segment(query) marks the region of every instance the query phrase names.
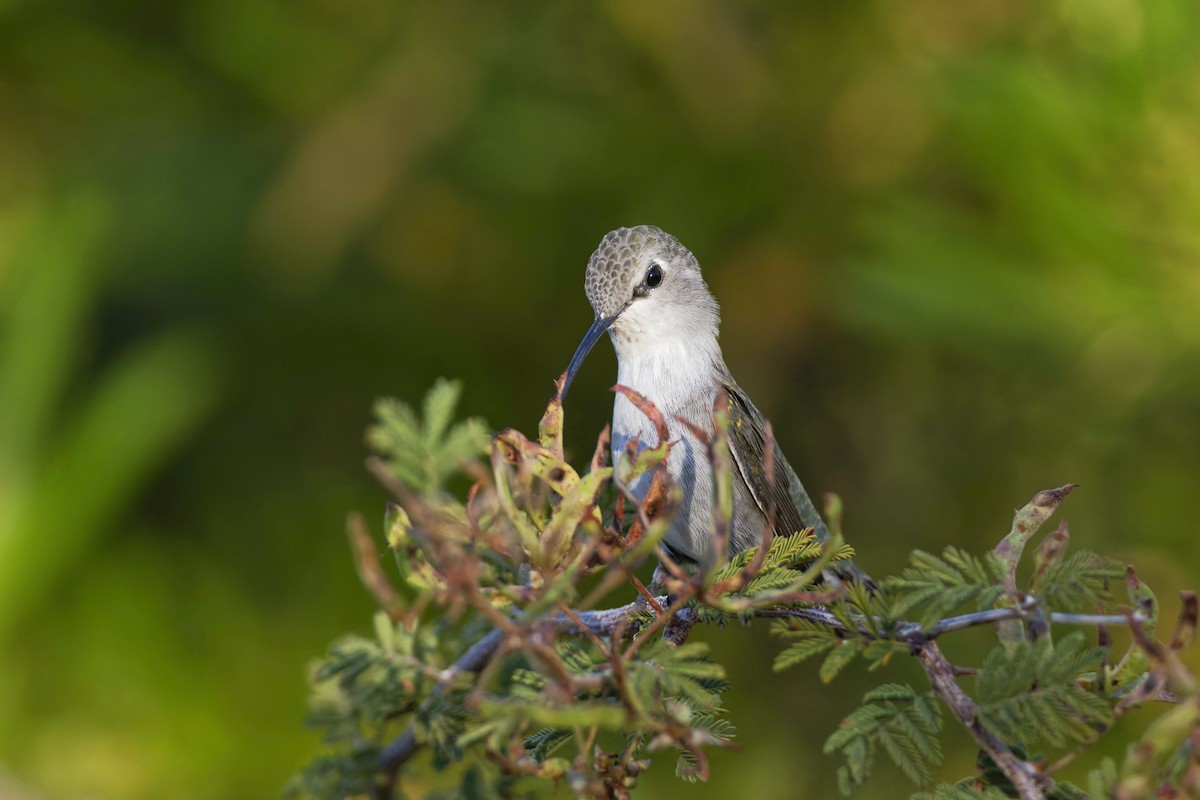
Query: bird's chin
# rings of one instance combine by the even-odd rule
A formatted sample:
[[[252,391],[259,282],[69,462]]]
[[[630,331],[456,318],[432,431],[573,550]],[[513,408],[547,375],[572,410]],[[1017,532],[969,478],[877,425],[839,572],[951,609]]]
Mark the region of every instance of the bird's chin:
[[[644,301],[630,306],[612,323],[608,330],[616,345],[633,347],[651,345],[656,341],[673,338],[671,315],[662,313],[651,304]]]
[[[693,336],[693,327],[669,307],[635,304],[627,309],[608,329],[619,359],[647,357],[677,350],[688,350],[693,342],[698,342],[706,337]]]
[[[653,351],[653,340],[645,331],[633,326],[626,326],[619,330],[614,326],[609,331],[618,360],[638,359]]]

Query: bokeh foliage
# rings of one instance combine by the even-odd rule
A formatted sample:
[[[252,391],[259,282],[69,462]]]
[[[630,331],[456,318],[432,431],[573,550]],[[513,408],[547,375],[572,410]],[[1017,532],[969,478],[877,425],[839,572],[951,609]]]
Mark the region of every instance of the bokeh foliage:
[[[341,530],[346,510],[378,508],[382,495],[362,472],[362,432],[375,396],[417,397],[441,374],[465,379],[464,408],[503,426],[534,420],[589,319],[580,277],[589,250],[611,226],[649,221],[675,233],[696,252],[723,307],[725,356],[812,491],[838,490],[853,511],[846,525],[867,567],[894,573],[909,549],[993,542],[1012,500],[1070,479],[1082,484],[1069,512],[1090,548],[1133,560],[1170,606],[1171,588],[1196,584],[1200,509],[1200,237],[1200,8],[1188,0],[917,0],[913,2],[524,4],[189,0],[173,3],[6,0],[0,15],[0,770],[44,795],[126,798],[272,796],[315,746],[303,727],[303,660],[370,610],[346,564]],[[821,740],[859,691],[848,673],[833,694],[800,676],[784,696],[760,696],[772,659],[762,631],[729,630],[711,642],[736,688],[724,700],[762,744],[750,751],[715,754],[714,782],[688,789],[697,796],[831,794]],[[572,392],[574,447],[584,453],[609,412],[612,359],[600,348]]]

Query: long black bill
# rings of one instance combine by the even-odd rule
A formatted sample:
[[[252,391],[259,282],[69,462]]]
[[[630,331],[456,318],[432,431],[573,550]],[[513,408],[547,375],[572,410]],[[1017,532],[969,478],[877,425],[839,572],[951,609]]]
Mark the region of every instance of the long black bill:
[[[562,392],[562,397],[566,396],[567,391],[580,367],[588,354],[595,344],[618,317],[615,315],[610,317],[596,319],[583,338],[569,364]]]

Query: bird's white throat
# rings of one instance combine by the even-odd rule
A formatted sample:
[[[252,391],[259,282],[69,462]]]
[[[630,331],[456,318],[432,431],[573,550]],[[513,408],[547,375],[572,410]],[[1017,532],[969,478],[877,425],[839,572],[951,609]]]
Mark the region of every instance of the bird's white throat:
[[[711,398],[720,375],[726,372],[717,336],[719,321],[715,314],[699,314],[695,308],[685,308],[672,304],[643,300],[630,305],[609,330],[618,359],[618,382],[633,389],[654,402],[665,414],[674,414],[703,397]]]
[[[654,402],[666,413],[673,414],[701,396],[711,397],[716,385],[716,380],[725,370],[717,335],[717,318],[705,319],[691,310],[672,305],[641,301],[627,308],[610,330],[618,361],[618,382],[633,389]]]
[[[718,378],[725,370],[715,335],[709,342],[672,340],[660,341],[653,344],[633,341],[620,342],[618,333],[613,336],[618,356],[618,382],[636,391],[653,402],[667,415],[677,414],[702,398],[712,398],[718,384]]]

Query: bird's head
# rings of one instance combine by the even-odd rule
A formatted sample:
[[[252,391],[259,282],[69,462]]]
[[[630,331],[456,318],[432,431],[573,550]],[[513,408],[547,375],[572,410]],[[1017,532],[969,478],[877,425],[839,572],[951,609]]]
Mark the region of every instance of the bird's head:
[[[635,356],[641,351],[668,343],[715,340],[719,321],[718,306],[702,278],[699,264],[695,256],[674,237],[656,227],[643,225],[615,230],[605,235],[588,262],[585,281],[586,294],[595,314],[595,320],[577,349],[568,369],[564,394],[587,354],[604,332],[610,331],[619,357]]]

